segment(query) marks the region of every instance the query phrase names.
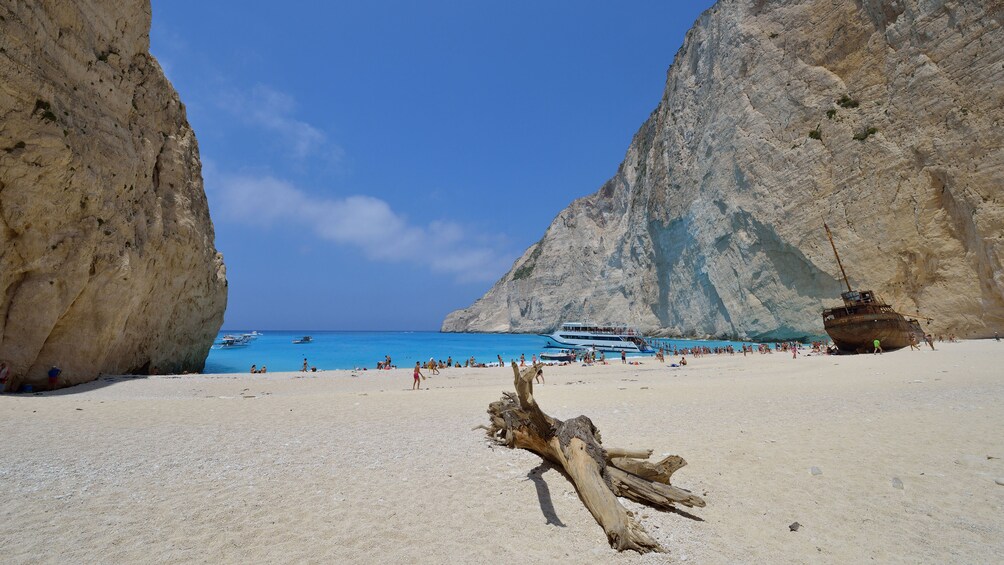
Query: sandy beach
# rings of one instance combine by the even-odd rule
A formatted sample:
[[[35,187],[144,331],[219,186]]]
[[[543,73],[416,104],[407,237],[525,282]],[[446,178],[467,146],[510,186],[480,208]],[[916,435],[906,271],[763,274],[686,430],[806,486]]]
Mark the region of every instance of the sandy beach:
[[[674,476],[674,484],[703,495],[708,507],[684,513],[663,513],[624,501],[669,554],[615,553],[563,474],[531,453],[493,446],[475,426],[486,422],[485,407],[512,386],[511,369],[448,369],[426,381],[421,392],[411,391],[411,370],[233,375],[114,377],[52,393],[0,396],[0,560],[7,563],[269,562],[544,563],[991,563],[1004,551],[1004,467],[1004,342],[938,343],[938,349],[847,357],[768,355],[704,357],[676,370],[647,358],[642,365],[573,366],[549,368],[535,394],[545,411],[560,419],[587,414],[600,429],[605,446],[654,448],[656,456],[678,453],[690,463]]]

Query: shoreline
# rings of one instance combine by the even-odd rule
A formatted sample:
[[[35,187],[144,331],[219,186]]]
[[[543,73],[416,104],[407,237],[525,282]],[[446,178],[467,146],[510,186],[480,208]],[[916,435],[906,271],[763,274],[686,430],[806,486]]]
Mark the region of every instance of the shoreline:
[[[585,413],[601,431],[605,445],[655,449],[654,457],[677,453],[690,463],[672,481],[705,497],[709,506],[683,514],[659,512],[627,502],[643,527],[670,551],[669,556],[615,553],[565,477],[529,452],[493,447],[474,426],[486,423],[486,406],[513,386],[509,368],[446,369],[411,392],[411,368],[361,372],[338,370],[298,373],[119,376],[52,392],[0,396],[0,420],[10,432],[2,445],[0,550],[10,562],[135,561],[298,562],[302,561],[417,562],[508,560],[569,563],[754,562],[991,562],[1004,552],[1004,487],[994,482],[1004,475],[1004,380],[998,375],[1004,344],[983,340],[941,344],[938,350],[850,356],[720,355],[694,359],[687,367],[672,369],[650,359],[641,364],[549,367],[534,393],[545,412],[561,420]],[[797,520],[803,527],[795,533],[787,526]]]
[[[441,363],[450,359],[462,365],[473,358],[479,363],[491,364],[501,355],[505,361],[518,360],[522,354],[528,361],[535,354],[557,351],[561,348],[548,348],[546,339],[536,334],[463,334],[382,332],[377,334],[346,332],[314,333],[312,344],[291,344],[292,340],[307,334],[288,332],[263,332],[255,339],[239,347],[211,349],[203,373],[246,373],[253,365],[259,368],[266,365],[270,370],[294,371],[299,369],[304,358],[309,358],[309,365],[321,369],[376,369],[389,355],[399,367],[414,365],[415,361],[426,362],[432,357]],[[690,341],[672,340],[680,348],[699,346],[718,347],[729,345],[740,348],[740,342]],[[655,340],[661,346],[664,340]]]

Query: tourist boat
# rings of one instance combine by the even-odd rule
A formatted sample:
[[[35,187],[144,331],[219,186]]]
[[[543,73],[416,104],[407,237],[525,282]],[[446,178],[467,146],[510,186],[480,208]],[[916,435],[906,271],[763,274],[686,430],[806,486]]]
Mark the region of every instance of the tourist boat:
[[[828,225],[823,224],[834,252],[848,292],[841,293],[843,306],[825,309],[822,313],[824,328],[839,350],[848,353],[865,353],[874,351],[873,343],[877,338],[883,351],[891,351],[909,346],[912,340],[922,344],[924,337],[924,333],[917,319],[907,319],[870,290],[853,291],[836,250]]]
[[[245,347],[250,344],[250,340],[242,336],[225,335],[220,341],[212,347],[218,349],[227,349]]]
[[[560,329],[549,335],[542,336],[548,338],[547,347],[576,350],[587,349],[593,349],[597,351],[637,353],[653,353],[654,351],[638,331],[625,325],[600,325],[568,322],[561,325]]]
[[[292,341],[293,344],[307,344],[312,343],[312,337],[308,335],[309,336],[304,336],[299,339],[295,340]]]

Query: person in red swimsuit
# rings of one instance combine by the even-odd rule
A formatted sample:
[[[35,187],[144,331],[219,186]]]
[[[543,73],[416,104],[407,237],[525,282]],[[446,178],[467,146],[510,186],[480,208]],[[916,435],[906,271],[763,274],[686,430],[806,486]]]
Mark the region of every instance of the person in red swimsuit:
[[[424,379],[425,377],[421,372],[420,367],[420,363],[416,362],[413,375],[414,379],[413,384],[413,390],[420,389],[420,379]]]

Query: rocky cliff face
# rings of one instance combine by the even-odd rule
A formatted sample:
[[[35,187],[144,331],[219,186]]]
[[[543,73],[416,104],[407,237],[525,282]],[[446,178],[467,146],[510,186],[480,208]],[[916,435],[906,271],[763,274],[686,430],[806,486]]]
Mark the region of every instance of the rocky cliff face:
[[[518,260],[511,271],[471,307],[449,314],[443,331],[543,331],[566,321],[627,321],[652,334],[770,339],[823,334],[820,309],[838,302],[843,283],[821,224],[829,222],[853,287],[875,290],[904,313],[920,312],[935,319],[931,331],[981,337],[1004,329],[1004,100],[1004,5],[1000,2],[938,1],[722,0],[698,20],[670,68],[662,101],[635,136],[618,173],[595,194],[576,201],[558,215],[541,239]]]
[[[149,51],[150,4],[142,0],[0,2],[0,361],[6,361],[23,383],[44,384],[49,366],[63,368],[61,386],[92,380],[100,373],[138,373],[200,371],[220,325],[226,301],[226,281],[222,258],[214,249],[214,233],[202,184],[198,147],[180,100]]]

